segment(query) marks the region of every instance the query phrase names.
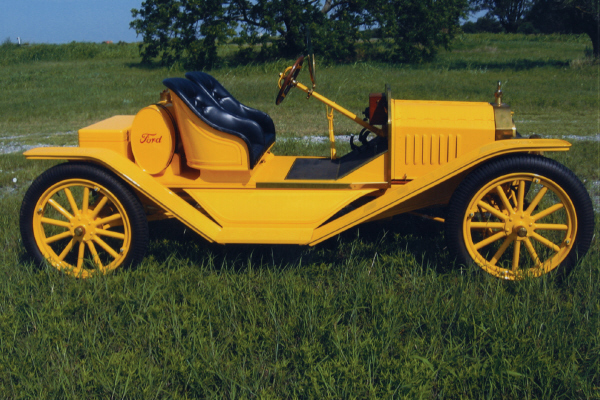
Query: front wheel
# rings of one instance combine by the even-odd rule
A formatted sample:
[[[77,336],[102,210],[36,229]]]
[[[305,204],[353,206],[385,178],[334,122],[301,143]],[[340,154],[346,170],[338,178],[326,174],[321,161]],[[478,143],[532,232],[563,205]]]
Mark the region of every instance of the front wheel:
[[[559,274],[567,274],[579,259],[585,255],[591,243],[594,225],[594,215],[591,200],[584,186],[572,172],[562,165],[544,157],[529,155],[515,155],[489,162],[468,175],[454,193],[449,205],[446,223],[446,236],[449,248],[459,263],[466,265],[473,263],[492,275],[503,279],[516,280],[528,277],[537,277],[555,271]]]
[[[56,166],[46,171],[35,180],[25,195],[20,213],[20,228],[24,245],[29,254],[39,263],[47,262],[54,267],[71,275],[84,278],[91,276],[96,270],[105,273],[118,267],[136,264],[143,259],[148,243],[148,225],[142,206],[132,189],[124,184],[110,172],[98,166],[81,163],[68,163]]]

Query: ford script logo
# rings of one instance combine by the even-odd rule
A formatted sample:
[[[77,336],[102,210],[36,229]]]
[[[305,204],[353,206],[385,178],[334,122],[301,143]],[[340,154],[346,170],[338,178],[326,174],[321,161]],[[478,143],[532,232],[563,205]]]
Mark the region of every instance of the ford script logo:
[[[158,135],[159,134],[154,134],[144,133],[141,138],[140,141],[140,143],[161,143],[162,137],[162,135],[158,137],[154,137]]]

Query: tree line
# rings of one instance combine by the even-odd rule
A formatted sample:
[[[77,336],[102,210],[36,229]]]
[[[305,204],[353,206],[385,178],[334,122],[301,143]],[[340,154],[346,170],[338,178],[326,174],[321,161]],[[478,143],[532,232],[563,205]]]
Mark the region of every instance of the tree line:
[[[484,15],[476,21],[464,24],[462,28],[464,32],[477,32],[538,33],[566,33],[587,34],[592,42],[592,53],[595,58],[599,58],[599,0],[470,0],[470,12],[485,11]]]
[[[592,38],[594,54],[598,56],[598,0],[318,0],[145,0],[139,9],[133,9],[131,26],[142,39],[140,50],[143,62],[157,61],[166,66],[181,62],[186,68],[209,69],[219,64],[218,47],[224,44],[236,44],[235,56],[240,60],[261,61],[282,57],[293,58],[306,51],[306,37],[309,30],[313,49],[321,59],[337,62],[355,61],[359,52],[377,54],[378,59],[393,62],[421,62],[431,60],[440,48],[448,48],[455,35],[460,32],[460,21],[470,13],[485,10],[487,18],[500,24],[509,33],[531,13],[552,15],[564,31],[588,33]],[[591,18],[595,23],[595,42],[593,29],[584,30],[587,25],[580,22]]]

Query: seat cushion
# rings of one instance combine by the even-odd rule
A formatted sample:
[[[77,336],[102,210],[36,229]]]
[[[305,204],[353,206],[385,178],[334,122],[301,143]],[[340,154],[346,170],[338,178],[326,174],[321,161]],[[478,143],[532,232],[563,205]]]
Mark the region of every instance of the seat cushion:
[[[213,128],[222,132],[234,135],[244,140],[248,148],[250,161],[250,168],[252,168],[264,153],[275,140],[274,128],[272,132],[265,132],[261,124],[253,120],[240,115],[237,115],[224,108],[217,99],[221,99],[220,94],[214,91],[210,92],[198,84],[186,79],[180,78],[168,78],[163,81],[163,84],[176,94],[201,120]]]
[[[241,103],[230,94],[215,78],[208,74],[200,71],[190,72],[185,74],[186,78],[196,83],[203,88],[227,111],[235,115],[252,120],[258,123],[266,134],[271,134],[275,135],[275,129],[274,124],[269,115],[259,110],[247,106]]]

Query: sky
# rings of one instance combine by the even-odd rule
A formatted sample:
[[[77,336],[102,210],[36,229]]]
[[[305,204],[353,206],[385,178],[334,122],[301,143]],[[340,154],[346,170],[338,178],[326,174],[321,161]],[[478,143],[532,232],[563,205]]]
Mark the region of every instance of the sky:
[[[129,28],[129,24],[132,20],[131,9],[135,8],[139,9],[143,0],[0,0],[0,43],[9,38],[13,42],[17,43],[17,37],[21,37],[21,42],[38,43],[68,43],[73,41],[84,42],[120,41],[129,42],[141,41],[136,36],[135,31]]]

